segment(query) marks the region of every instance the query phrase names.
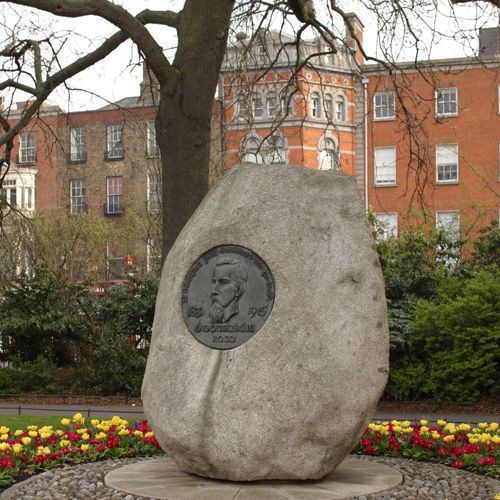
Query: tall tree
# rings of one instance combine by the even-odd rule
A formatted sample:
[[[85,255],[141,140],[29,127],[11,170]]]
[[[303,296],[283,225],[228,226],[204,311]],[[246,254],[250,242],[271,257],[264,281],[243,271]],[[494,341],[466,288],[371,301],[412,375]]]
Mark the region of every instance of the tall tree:
[[[0,4],[30,7],[62,17],[78,18],[85,16],[97,16],[114,25],[118,30],[94,50],[63,67],[59,65],[59,49],[55,47],[51,38],[33,39],[19,39],[14,36],[0,52],[0,56],[11,63],[2,67],[7,77],[0,84],[0,90],[16,89],[32,95],[31,103],[23,112],[18,122],[11,127],[4,116],[0,116],[0,125],[5,130],[0,139],[0,145],[5,145],[3,162],[9,165],[13,137],[25,127],[55,88],[108,55],[126,40],[132,40],[158,82],[160,96],[156,121],[157,139],[162,157],[163,235],[162,253],[165,257],[179,233],[208,190],[210,124],[213,102],[232,19],[248,19],[251,15],[263,19],[270,18],[273,11],[282,15],[281,27],[287,18],[296,20],[298,42],[306,28],[311,27],[324,38],[334,53],[341,38],[338,30],[333,29],[334,15],[346,22],[352,38],[366,57],[369,57],[349,22],[348,14],[334,0],[315,2],[328,13],[322,23],[316,14],[313,0],[209,0],[185,0],[182,8],[177,12],[166,10],[144,10],[136,15],[111,0],[0,0]],[[406,28],[406,34],[418,42],[419,33],[412,30],[408,14],[415,10],[425,11],[428,7],[426,2],[377,2],[373,0],[362,0],[360,4],[379,15],[385,30],[390,25],[402,24]],[[168,61],[161,45],[148,29],[149,24],[161,25],[175,30],[178,42],[173,62]],[[48,61],[42,57],[43,47],[49,47],[52,59]],[[31,73],[24,65],[30,65]]]

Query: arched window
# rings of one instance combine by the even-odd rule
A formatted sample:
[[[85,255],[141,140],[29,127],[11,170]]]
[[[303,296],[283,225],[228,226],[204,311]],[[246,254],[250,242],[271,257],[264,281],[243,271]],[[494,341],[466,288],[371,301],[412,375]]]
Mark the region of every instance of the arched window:
[[[319,153],[319,170],[340,170],[340,161],[336,143],[332,138],[327,138],[324,140],[324,144]]]
[[[333,120],[333,114],[334,116],[333,109],[333,102],[332,97],[330,94],[326,94],[324,98],[324,105],[326,118],[329,120]]]
[[[311,116],[315,118],[319,118],[321,117],[320,96],[318,92],[313,92],[311,95]]]
[[[336,119],[340,121],[345,121],[346,119],[345,99],[343,95],[342,94],[338,94],[336,98]]]
[[[260,138],[252,135],[248,135],[242,142],[241,157],[241,163],[263,163],[263,156],[260,151],[261,147],[261,142]]]
[[[247,100],[245,95],[244,94],[240,94],[237,101],[237,118],[240,119],[244,120],[248,120],[249,116],[249,109]]]
[[[283,116],[290,117],[294,116],[294,101],[293,96],[291,92],[288,92],[286,89],[280,93],[280,98],[281,112]]]
[[[267,163],[276,164],[282,164],[287,162],[287,150],[284,138],[278,134],[274,134],[265,139],[263,144],[263,148],[265,157]]]
[[[278,106],[277,97],[276,93],[273,91],[267,94],[266,104],[268,117],[272,118],[276,117],[278,110]]]
[[[261,97],[258,93],[254,93],[253,95],[252,93],[252,107],[253,115],[254,119],[262,118],[264,113],[262,101]]]

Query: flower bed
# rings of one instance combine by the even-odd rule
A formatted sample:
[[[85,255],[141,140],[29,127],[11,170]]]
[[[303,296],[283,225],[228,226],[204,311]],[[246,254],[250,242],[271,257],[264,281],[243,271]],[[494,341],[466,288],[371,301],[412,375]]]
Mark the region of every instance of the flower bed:
[[[4,426],[0,426],[0,487],[5,487],[19,479],[55,467],[105,459],[148,456],[163,453],[154,435],[146,421],[136,421],[132,424],[116,416],[108,420],[87,420],[78,412],[72,419],[63,418],[59,429],[48,426],[29,425],[25,430],[12,430]],[[422,420],[418,423],[394,421],[370,423],[352,451],[357,454],[380,455],[438,462],[457,468],[463,468],[493,477],[499,477],[500,445],[499,423],[481,423],[474,427],[467,424],[454,424],[439,420],[436,425],[428,426],[428,421]]]
[[[369,424],[353,450],[354,454],[381,455],[393,457],[403,457],[442,463],[457,468],[462,468],[498,479],[500,471],[500,432],[498,423],[480,423],[474,427],[465,423],[460,424],[448,423],[443,420],[438,420],[436,425],[428,425],[427,420],[422,420],[418,423],[394,420],[390,422],[377,422]]]
[[[154,435],[146,421],[137,421],[130,425],[128,421],[115,416],[108,420],[91,419],[89,422],[78,412],[72,419],[62,418],[60,429],[55,429],[51,426],[38,427],[30,424],[25,430],[12,430],[4,426],[0,426],[0,488],[15,482],[16,478],[29,476],[37,472],[64,465],[70,465],[97,460],[147,456],[163,453]]]

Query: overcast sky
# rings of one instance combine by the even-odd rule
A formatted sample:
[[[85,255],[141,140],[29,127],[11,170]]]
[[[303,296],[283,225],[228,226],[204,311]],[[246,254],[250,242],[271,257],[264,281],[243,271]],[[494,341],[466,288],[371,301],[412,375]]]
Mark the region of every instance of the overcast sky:
[[[127,42],[100,63],[71,80],[70,87],[84,89],[88,92],[72,92],[69,104],[67,93],[62,89],[54,92],[50,99],[65,109],[92,109],[127,96],[138,95],[142,73],[137,64],[138,59],[137,52],[131,43]],[[455,16],[450,16],[449,0],[438,0],[438,11],[429,7],[426,17],[416,22],[416,28],[421,30],[422,46],[431,49],[432,58],[444,58],[469,56],[474,54],[478,46],[476,30],[480,26],[498,26],[498,10],[483,2],[473,5],[455,7]],[[117,29],[105,21],[91,16],[75,19],[57,19],[46,14],[40,14],[34,21],[35,26],[48,26],[52,29],[66,35],[76,33],[66,45],[68,61],[73,59],[77,53],[83,54],[89,47],[113,33]],[[362,0],[345,0],[343,4],[344,10],[357,12],[365,26],[364,31],[365,50],[380,57],[381,53],[377,43],[377,25],[370,13],[357,2]],[[118,2],[134,14],[145,8],[178,10],[183,0],[122,0]],[[169,57],[173,57],[176,42],[174,30],[166,27],[154,26],[149,28],[163,47]],[[398,59],[410,59],[414,57],[411,51],[404,50],[398,54]],[[8,11],[4,14],[7,24],[12,23],[13,13]],[[28,20],[27,9],[23,13],[23,21]],[[434,31],[425,24],[436,26]],[[24,96],[18,95],[15,100],[21,100]],[[317,0],[318,6],[326,0]],[[422,58],[427,57],[423,51]]]

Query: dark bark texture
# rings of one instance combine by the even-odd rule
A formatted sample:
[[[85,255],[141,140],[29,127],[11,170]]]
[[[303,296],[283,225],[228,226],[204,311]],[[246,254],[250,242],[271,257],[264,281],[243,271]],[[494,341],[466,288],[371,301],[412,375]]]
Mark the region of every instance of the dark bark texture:
[[[172,66],[174,77],[163,80],[159,77],[160,91],[160,103],[156,123],[157,136],[162,158],[163,228],[162,256],[165,257],[185,224],[196,209],[208,191],[209,181],[210,135],[210,124],[219,74],[226,46],[231,13],[234,6],[234,0],[187,0],[178,18],[178,49]]]

